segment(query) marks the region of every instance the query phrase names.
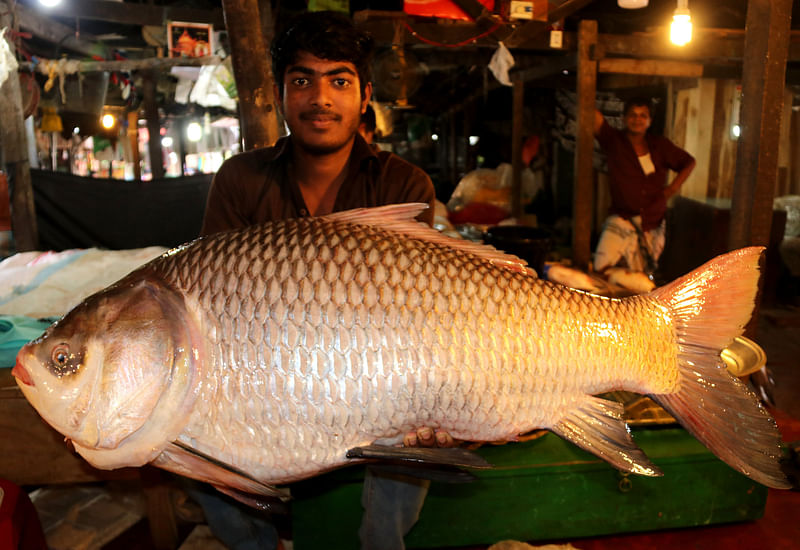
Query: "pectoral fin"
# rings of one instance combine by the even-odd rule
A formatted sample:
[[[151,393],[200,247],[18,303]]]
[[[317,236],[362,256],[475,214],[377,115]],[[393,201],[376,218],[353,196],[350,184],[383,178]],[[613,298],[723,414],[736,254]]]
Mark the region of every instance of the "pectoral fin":
[[[428,464],[484,469],[492,468],[492,465],[479,455],[466,449],[458,448],[399,447],[376,445],[369,445],[348,450],[346,456],[350,458],[383,460],[388,461],[397,461],[409,463]]]
[[[373,444],[368,446],[352,448],[347,453],[347,457],[355,459],[368,459],[378,461],[369,468],[392,475],[398,474],[447,483],[467,483],[475,480],[475,476],[465,469],[485,469],[494,467],[479,455],[466,449],[458,448],[435,448],[386,446]]]
[[[181,441],[174,441],[153,461],[154,465],[198,480],[208,482],[222,491],[221,487],[228,487],[233,491],[223,491],[241,501],[246,502],[232,493],[237,492],[286,500],[290,498],[288,490],[267,485],[257,480],[245,472],[204,453]]]
[[[621,470],[647,476],[659,476],[663,475],[660,469],[648,459],[644,453],[634,442],[623,419],[624,408],[621,404],[587,395],[551,429],[554,433],[606,461]]]

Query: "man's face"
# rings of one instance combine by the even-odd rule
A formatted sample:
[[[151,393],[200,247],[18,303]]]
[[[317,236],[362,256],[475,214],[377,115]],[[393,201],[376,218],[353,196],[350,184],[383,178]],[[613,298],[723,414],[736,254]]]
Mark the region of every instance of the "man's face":
[[[635,135],[644,135],[649,127],[651,123],[649,108],[645,106],[638,106],[634,105],[627,111],[624,117],[625,123],[628,133]]]
[[[361,114],[365,111],[371,94],[371,84],[367,84],[363,99],[361,95],[359,77],[354,64],[346,61],[332,61],[319,58],[307,52],[300,51],[295,62],[288,65],[284,74],[283,90],[276,90],[276,95],[295,144],[313,154],[327,154],[335,152],[350,144],[359,126]]]

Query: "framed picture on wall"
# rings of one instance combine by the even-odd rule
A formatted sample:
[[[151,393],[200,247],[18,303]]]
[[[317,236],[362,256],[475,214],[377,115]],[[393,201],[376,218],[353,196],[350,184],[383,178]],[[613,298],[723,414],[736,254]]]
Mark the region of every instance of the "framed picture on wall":
[[[169,57],[200,57],[212,55],[213,51],[213,25],[209,24],[181,22],[169,22],[167,26],[167,41],[169,48]]]

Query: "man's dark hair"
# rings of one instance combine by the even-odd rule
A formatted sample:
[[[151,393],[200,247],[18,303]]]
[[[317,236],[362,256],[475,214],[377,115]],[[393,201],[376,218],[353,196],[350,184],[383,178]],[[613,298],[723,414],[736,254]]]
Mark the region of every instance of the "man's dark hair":
[[[648,98],[640,96],[631,98],[625,101],[623,113],[626,116],[632,107],[647,107],[650,118],[652,119],[654,114],[654,110],[652,101]]]
[[[361,123],[365,124],[365,127],[368,132],[375,132],[377,124],[376,123],[376,115],[374,109],[371,104],[368,104],[365,112],[361,116]]]
[[[371,81],[370,69],[375,40],[369,34],[356,28],[352,20],[343,14],[330,11],[304,12],[292,17],[274,39],[270,49],[272,60],[273,78],[282,94],[284,74],[287,67],[297,59],[298,52],[304,51],[322,59],[336,61],[347,61],[353,63],[356,67],[360,83],[362,97],[364,97],[366,84]]]

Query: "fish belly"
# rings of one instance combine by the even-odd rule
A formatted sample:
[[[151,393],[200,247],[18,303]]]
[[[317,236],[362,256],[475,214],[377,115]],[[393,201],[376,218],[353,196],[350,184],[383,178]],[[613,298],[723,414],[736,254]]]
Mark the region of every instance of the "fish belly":
[[[669,314],[647,297],[613,300],[578,292],[497,266],[484,259],[440,245],[391,234],[376,228],[309,219],[293,220],[206,239],[187,250],[161,260],[162,278],[185,294],[189,308],[201,313],[212,368],[201,390],[200,405],[180,437],[198,449],[270,483],[291,482],[344,464],[346,450],[425,426],[447,430],[454,438],[478,441],[507,440],[538,427],[551,427],[587,395],[617,389],[668,394],[677,385],[676,341]]]

